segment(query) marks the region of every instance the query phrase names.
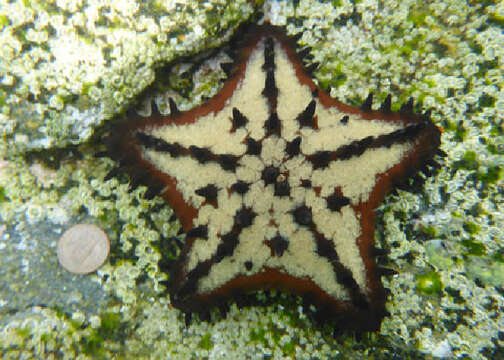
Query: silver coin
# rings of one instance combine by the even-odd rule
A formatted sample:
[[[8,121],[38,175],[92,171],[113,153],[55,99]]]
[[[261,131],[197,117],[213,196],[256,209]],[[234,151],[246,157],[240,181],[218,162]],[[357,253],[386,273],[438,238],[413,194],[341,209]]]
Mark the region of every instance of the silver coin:
[[[92,224],[77,224],[65,231],[59,240],[57,247],[57,254],[59,262],[65,269],[73,273],[82,274],[90,273],[95,271],[104,263],[108,256],[110,251],[110,243],[108,237],[104,231],[97,226]]]

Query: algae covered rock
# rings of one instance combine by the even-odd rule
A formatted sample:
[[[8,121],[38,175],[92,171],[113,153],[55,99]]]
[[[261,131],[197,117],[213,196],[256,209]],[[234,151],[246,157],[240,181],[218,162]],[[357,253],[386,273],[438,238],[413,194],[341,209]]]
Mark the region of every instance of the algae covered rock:
[[[112,0],[108,1],[11,1],[1,0],[0,5],[0,126],[0,155],[9,156],[26,151],[77,144],[88,140],[95,128],[130,104],[137,94],[153,82],[156,68],[180,56],[197,53],[207,48],[219,45],[236,26],[251,14],[254,3],[246,0],[229,2],[196,2]]]

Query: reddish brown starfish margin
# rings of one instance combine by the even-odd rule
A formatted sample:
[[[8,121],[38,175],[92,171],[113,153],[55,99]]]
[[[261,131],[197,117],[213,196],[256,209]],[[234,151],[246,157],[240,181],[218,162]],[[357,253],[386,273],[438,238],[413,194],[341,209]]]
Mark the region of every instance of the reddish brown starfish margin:
[[[138,116],[116,126],[106,140],[108,156],[119,162],[120,168],[130,174],[133,187],[141,183],[148,185],[147,198],[158,193],[170,204],[185,230],[185,245],[174,267],[170,271],[171,297],[173,305],[185,312],[205,314],[213,306],[218,306],[249,291],[275,289],[301,295],[307,304],[315,304],[321,319],[331,321],[337,328],[364,331],[377,330],[385,313],[385,292],[380,280],[383,271],[375,264],[379,251],[374,245],[375,209],[393,187],[406,181],[420,170],[437,165],[433,158],[440,144],[440,132],[427,114],[414,115],[412,101],[404,104],[399,112],[391,112],[391,97],[387,97],[379,110],[372,110],[372,96],[359,108],[339,103],[315,85],[296,51],[296,43],[276,27],[264,25],[252,28],[241,42],[237,58],[221,91],[206,103],[189,111],[180,112],[171,100],[171,115],[163,116],[155,108],[148,119]]]

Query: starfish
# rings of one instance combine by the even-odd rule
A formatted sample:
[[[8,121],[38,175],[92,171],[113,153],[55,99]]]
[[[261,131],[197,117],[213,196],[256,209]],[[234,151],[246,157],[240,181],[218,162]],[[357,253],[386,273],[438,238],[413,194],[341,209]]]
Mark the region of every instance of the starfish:
[[[276,289],[300,295],[310,304],[315,304],[322,318],[332,320],[338,328],[362,331],[377,330],[385,313],[385,292],[379,277],[385,272],[376,265],[376,257],[381,251],[374,246],[375,209],[390,190],[430,164],[440,144],[440,133],[427,114],[415,115],[411,101],[403,105],[399,112],[392,112],[390,94],[378,110],[373,110],[371,95],[360,108],[343,104],[332,98],[313,82],[296,51],[296,42],[272,25],[262,25],[249,30],[221,91],[206,103],[189,111],[181,112],[170,98],[170,115],[164,116],[154,107],[151,117],[134,119],[119,125],[107,139],[108,152],[131,176],[133,185],[148,184],[147,198],[159,193],[173,208],[185,233],[185,243],[178,259],[170,271],[172,304],[187,313],[204,313],[208,308],[253,290]]]

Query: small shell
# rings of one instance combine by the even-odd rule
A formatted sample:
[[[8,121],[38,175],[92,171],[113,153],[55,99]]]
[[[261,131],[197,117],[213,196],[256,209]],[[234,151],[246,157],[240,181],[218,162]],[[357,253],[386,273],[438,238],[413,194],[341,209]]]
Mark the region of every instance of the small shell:
[[[104,231],[97,226],[92,224],[77,224],[65,231],[58,242],[57,251],[58,260],[63,267],[70,272],[80,274],[86,274],[96,271],[105,261],[109,255],[110,247],[110,243],[108,237]]]

